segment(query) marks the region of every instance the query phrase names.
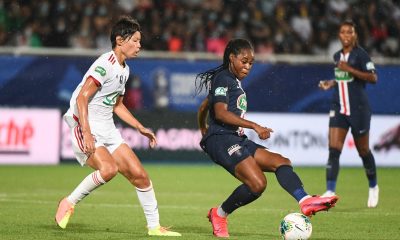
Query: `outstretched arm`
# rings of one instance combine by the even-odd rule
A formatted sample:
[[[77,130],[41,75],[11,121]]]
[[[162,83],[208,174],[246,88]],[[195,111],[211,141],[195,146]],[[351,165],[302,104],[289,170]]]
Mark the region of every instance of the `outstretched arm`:
[[[224,123],[236,126],[245,128],[252,129],[257,132],[258,135],[260,139],[266,139],[270,137],[270,133],[274,131],[270,128],[265,127],[261,126],[254,122],[245,119],[238,116],[231,112],[227,110],[227,104],[222,102],[218,102],[214,104],[214,108],[216,119]]]
[[[323,90],[328,90],[336,85],[336,81],[334,80],[321,80],[318,85],[319,88]]]
[[[150,129],[144,127],[131,113],[126,107],[123,103],[123,98],[124,97],[120,96],[117,101],[114,107],[114,112],[119,118],[132,127],[137,129],[141,134],[149,138],[150,142],[150,147],[153,148],[156,146],[157,142],[155,135]]]
[[[208,116],[208,109],[209,111],[208,104],[208,98],[206,97],[201,104],[198,110],[197,114],[198,126],[200,130],[202,135],[204,136],[208,128],[206,121]]]

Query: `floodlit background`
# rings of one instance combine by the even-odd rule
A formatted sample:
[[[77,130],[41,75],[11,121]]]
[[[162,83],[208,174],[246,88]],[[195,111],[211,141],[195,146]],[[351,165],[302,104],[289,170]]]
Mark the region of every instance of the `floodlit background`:
[[[352,138],[348,135],[340,161],[342,166],[338,182],[338,193],[341,198],[336,207],[328,213],[322,213],[312,218],[314,239],[398,239],[399,200],[398,181],[400,161],[400,1],[311,0],[72,0],[0,0],[0,239],[147,239],[143,213],[132,188],[121,175],[92,194],[78,206],[67,230],[62,231],[56,227],[53,220],[58,200],[67,194],[92,170],[87,167],[81,168],[73,157],[68,127],[62,122],[62,115],[67,110],[72,92],[94,60],[102,53],[110,50],[109,32],[113,22],[121,15],[130,15],[138,20],[143,29],[142,48],[138,58],[127,61],[131,71],[126,88],[125,103],[135,116],[146,126],[153,129],[158,139],[158,148],[149,150],[147,139],[115,119],[124,138],[142,160],[154,183],[159,204],[162,223],[182,233],[185,239],[213,239],[210,225],[205,217],[208,209],[220,203],[239,184],[226,171],[212,163],[199,147],[201,135],[197,128],[196,111],[206,92],[195,95],[195,74],[221,64],[224,46],[232,38],[249,38],[256,50],[256,61],[250,74],[242,83],[248,98],[248,118],[275,130],[270,139],[260,142],[252,131],[246,132],[250,138],[290,158],[309,194],[322,194],[325,190],[325,166],[328,156],[328,113],[332,91],[324,92],[317,88],[318,81],[334,78],[332,54],[340,49],[337,33],[339,23],[350,18],[357,24],[359,43],[369,53],[376,65],[379,80],[376,85],[368,84],[367,91],[373,112],[370,136],[370,144],[378,166],[378,180],[381,191],[379,207],[375,209],[367,209],[368,184]],[[235,212],[229,223],[232,239],[279,239],[278,224],[288,212],[299,212],[298,204],[280,187],[272,173],[266,173],[269,185],[261,199]]]
[[[0,5],[0,129],[0,163],[33,164],[55,164],[73,159],[67,127],[61,122],[61,117],[68,107],[71,94],[94,59],[102,53],[110,50],[109,31],[112,24],[120,15],[130,15],[138,20],[143,30],[143,49],[138,59],[127,61],[131,68],[131,75],[126,87],[125,103],[139,119],[156,132],[160,144],[156,150],[148,150],[146,139],[121,123],[120,128],[127,141],[144,161],[177,161],[210,162],[198,146],[200,135],[196,125],[196,110],[206,93],[195,95],[195,77],[197,73],[219,65],[225,45],[232,38],[240,37],[250,39],[255,47],[257,60],[248,78],[244,80],[243,85],[248,94],[248,113],[257,113],[257,122],[278,130],[271,139],[261,143],[290,156],[295,165],[324,165],[327,157],[327,115],[331,93],[321,91],[316,87],[320,80],[333,78],[332,54],[341,48],[337,36],[338,24],[347,18],[356,21],[360,45],[368,51],[376,64],[379,77],[378,85],[368,85],[367,89],[374,114],[371,132],[371,146],[374,150],[378,165],[391,166],[400,165],[398,136],[400,104],[398,75],[400,77],[400,5],[398,1],[277,1],[191,0],[187,1],[171,0],[68,1],[64,0],[16,1],[2,0]],[[343,165],[360,165],[351,136],[348,137],[344,150]],[[51,119],[43,116],[49,111],[53,111]],[[279,121],[273,122],[272,113],[277,114]],[[42,151],[44,145],[53,151]],[[294,120],[293,124],[282,124]]]

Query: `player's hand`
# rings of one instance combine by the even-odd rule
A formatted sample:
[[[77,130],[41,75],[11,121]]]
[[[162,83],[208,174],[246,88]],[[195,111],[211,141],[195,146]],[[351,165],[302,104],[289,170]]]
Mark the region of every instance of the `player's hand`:
[[[204,127],[200,128],[200,130],[203,137],[206,133],[208,129],[207,127]]]
[[[95,152],[95,139],[93,135],[89,132],[85,132],[84,134],[83,132],[83,138],[84,148],[83,150],[86,155],[89,156]]]
[[[318,85],[319,88],[323,90],[327,90],[334,86],[334,81],[332,80],[321,80]]]
[[[150,129],[143,127],[141,128],[139,128],[138,131],[143,135],[149,138],[149,146],[152,148],[154,148],[157,144],[156,136],[155,135]]]
[[[254,129],[257,133],[259,138],[262,140],[268,139],[273,131],[272,129],[267,127],[263,127],[257,124],[256,125]]]
[[[350,72],[352,69],[348,63],[344,61],[339,61],[337,65],[338,68],[343,71]]]

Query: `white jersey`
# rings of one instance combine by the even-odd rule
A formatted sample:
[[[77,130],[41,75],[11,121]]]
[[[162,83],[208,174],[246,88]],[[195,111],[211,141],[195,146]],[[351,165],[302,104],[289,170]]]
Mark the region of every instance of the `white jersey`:
[[[88,106],[88,117],[89,122],[104,122],[113,123],[113,108],[119,96],[125,94],[125,85],[129,76],[129,65],[121,66],[118,62],[115,53],[111,51],[100,56],[91,66],[84,76],[82,80],[73,93],[70,102],[70,107],[68,111],[65,115],[68,124],[68,119],[71,119],[75,115],[79,120],[79,116],[76,99],[87,78],[90,77],[94,78],[99,88],[98,90],[89,101]]]

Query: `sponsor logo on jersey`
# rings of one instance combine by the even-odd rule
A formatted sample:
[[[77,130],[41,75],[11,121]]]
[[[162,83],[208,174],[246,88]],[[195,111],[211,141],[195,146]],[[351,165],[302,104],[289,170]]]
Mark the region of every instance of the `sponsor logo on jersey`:
[[[106,96],[105,97],[103,101],[104,104],[110,106],[111,106],[115,105],[117,98],[119,95],[118,91],[113,93]]]
[[[106,75],[106,71],[103,67],[99,66],[98,65],[95,69],[95,72],[99,73],[101,76],[105,76]]]
[[[353,81],[353,77],[351,73],[338,69],[340,68],[335,68],[335,80],[338,81],[346,81],[350,82]]]
[[[366,65],[366,69],[369,70],[375,70],[375,67],[373,62],[368,62]]]
[[[247,101],[246,94],[243,94],[239,96],[237,100],[237,108],[245,112],[247,111]]]
[[[217,96],[226,96],[227,88],[221,87],[219,87],[215,89],[215,91],[214,95]]]

